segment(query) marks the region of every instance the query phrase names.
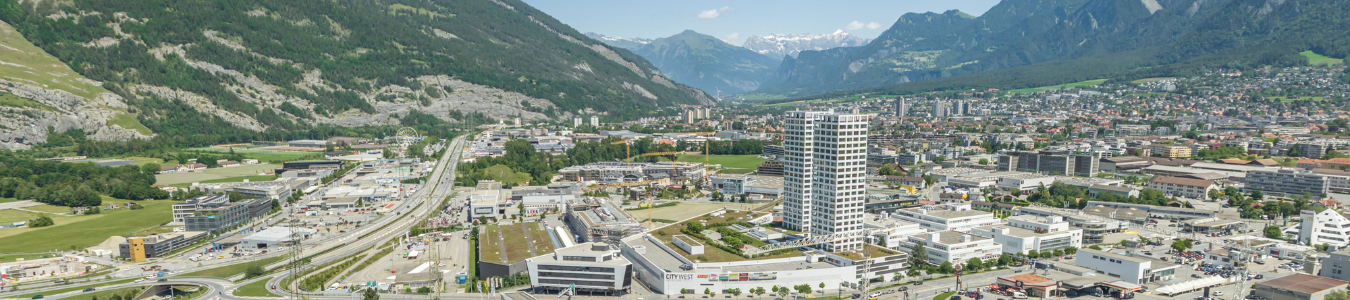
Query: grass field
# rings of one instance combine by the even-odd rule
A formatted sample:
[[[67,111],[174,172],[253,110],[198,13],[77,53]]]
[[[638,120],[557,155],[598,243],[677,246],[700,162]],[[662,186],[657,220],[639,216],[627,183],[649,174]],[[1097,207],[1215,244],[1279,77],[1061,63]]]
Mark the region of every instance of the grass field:
[[[708,164],[720,164],[724,169],[719,173],[726,173],[741,174],[750,172],[754,170],[767,159],[759,158],[758,155],[712,155],[707,158]],[[678,161],[703,163],[705,160],[704,155],[687,154],[679,156]]]
[[[542,224],[530,223],[526,226],[529,233],[531,243],[530,247],[534,250],[534,255],[543,255],[549,253],[554,249],[552,240],[542,226]]]
[[[22,254],[20,255],[0,255],[0,262],[11,262],[16,261],[21,258],[24,260],[29,260],[45,258],[54,257],[54,254]]]
[[[64,300],[83,300],[104,299],[108,299],[115,294],[127,294],[136,295],[144,291],[144,287],[126,287],[115,289],[89,292],[87,293],[82,293],[67,297],[61,298]]]
[[[196,172],[160,174],[156,175],[156,180],[157,184],[169,185],[184,184],[189,184],[195,182],[206,182],[214,180],[225,180],[231,178],[250,176],[263,176],[258,174],[274,172],[273,171],[281,166],[277,164],[259,164],[255,165],[240,166],[227,168],[214,168],[203,171]],[[221,182],[237,182],[242,181],[243,177],[233,181],[218,181]]]
[[[652,209],[651,214],[657,219],[681,220],[705,214],[724,207],[733,207],[738,204],[724,203],[701,203],[683,202],[676,206],[657,208]],[[646,209],[629,212],[638,218],[645,220],[648,213]]]
[[[124,209],[106,210],[99,214],[91,215],[70,216],[50,215],[57,225],[39,228],[16,228],[0,231],[0,253],[28,253],[89,247],[102,242],[111,236],[131,234],[152,227],[158,226],[171,221],[171,206],[178,201],[159,200],[157,201],[138,201],[145,208],[137,210]],[[28,207],[36,210],[56,209],[42,206]],[[104,203],[122,203],[126,200],[105,200]]]
[[[1157,77],[1153,78],[1147,78],[1131,81],[1131,83],[1138,84],[1152,82],[1174,79],[1174,77]]]
[[[267,283],[271,279],[264,279],[241,286],[233,291],[233,295],[245,297],[279,297],[267,288]]]
[[[1343,64],[1343,59],[1339,59],[1327,57],[1310,51],[1304,51],[1299,53],[1299,54],[1308,58],[1310,64],[1315,65],[1338,65]]]
[[[59,112],[59,110],[50,106],[28,99],[19,97],[9,93],[0,92],[0,106],[14,107],[27,108],[31,108],[54,112]]]
[[[116,115],[107,122],[107,125],[115,125],[124,128],[134,130],[144,135],[150,135],[154,132],[139,122],[133,115],[126,113],[121,113]]]
[[[13,202],[18,201],[18,199],[12,198],[6,198],[0,197],[0,203]]]
[[[1092,80],[1079,82],[1060,85],[1033,88],[1019,89],[1008,91],[1014,93],[1032,93],[1045,91],[1052,90],[1056,90],[1062,88],[1071,88],[1087,86],[1094,86],[1102,83],[1106,81],[1106,79],[1100,79],[1096,80]]]
[[[275,179],[275,175],[252,175],[248,176],[231,177],[198,181],[194,181],[201,183],[215,183],[238,182],[242,182],[246,179],[251,182],[266,181],[271,181]],[[176,183],[174,184],[169,184],[170,186],[183,187],[187,187],[191,185],[191,183]]]
[[[489,262],[500,263],[504,254],[501,252],[499,236],[497,232],[499,225],[491,224],[486,226],[485,230],[481,231],[479,238],[481,243],[480,247],[482,256],[480,260]]]
[[[747,259],[732,253],[710,245],[705,246],[704,254],[698,255],[687,254],[681,250],[676,250],[677,253],[691,260],[703,262],[722,262],[745,261]],[[679,249],[670,243],[674,236],[685,234],[679,231],[685,227],[684,223],[696,223],[704,220],[700,218],[664,227],[657,229],[654,236],[673,249]],[[736,222],[742,216],[748,215],[746,212],[739,212],[733,211],[718,217],[712,218],[707,222]],[[758,257],[754,259],[771,259],[793,257],[802,255],[796,251],[791,251],[783,254]],[[690,238],[705,244],[705,242],[692,237]],[[683,204],[678,207],[684,207]]]
[[[64,63],[28,41],[10,25],[6,23],[0,23],[0,46],[0,61],[7,62],[0,65],[0,76],[11,80],[32,83],[44,88],[65,91],[87,99],[95,99],[99,93],[109,93],[105,89],[72,70]]]
[[[283,151],[261,150],[251,149],[240,147],[233,147],[234,152],[249,158],[257,159],[262,162],[269,162],[280,161],[280,162],[311,159],[318,159],[322,157],[321,153],[305,152]],[[228,153],[231,148],[221,147],[200,147],[198,148],[190,148],[189,151],[216,152]]]
[[[203,270],[177,275],[175,276],[200,276],[225,278],[242,273],[250,266],[255,265],[266,266],[279,261],[287,257],[285,255],[281,255],[252,261]]]

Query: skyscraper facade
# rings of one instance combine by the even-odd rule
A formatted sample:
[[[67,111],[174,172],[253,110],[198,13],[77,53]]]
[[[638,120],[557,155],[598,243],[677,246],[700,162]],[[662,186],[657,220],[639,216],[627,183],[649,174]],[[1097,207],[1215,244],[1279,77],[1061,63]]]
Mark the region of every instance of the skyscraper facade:
[[[837,114],[832,111],[822,112],[793,111],[786,114],[784,174],[784,204],[783,225],[789,229],[806,232],[814,236],[850,233],[855,235],[846,237],[839,237],[819,246],[827,251],[845,251],[861,249],[862,245],[863,212],[865,199],[865,177],[868,116],[855,114]]]
[[[906,114],[907,109],[905,99],[897,97],[895,101],[895,115],[899,118],[904,118]]]
[[[947,117],[949,110],[951,106],[949,103],[942,101],[935,101],[933,104],[933,117],[940,118]]]

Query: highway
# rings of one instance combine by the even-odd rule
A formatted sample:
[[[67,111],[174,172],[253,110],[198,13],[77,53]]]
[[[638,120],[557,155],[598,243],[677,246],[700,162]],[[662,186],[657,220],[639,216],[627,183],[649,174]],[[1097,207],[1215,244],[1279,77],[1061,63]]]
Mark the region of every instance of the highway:
[[[451,140],[449,148],[428,177],[426,183],[410,197],[381,218],[367,224],[358,229],[317,241],[307,241],[302,244],[301,257],[329,249],[333,249],[326,253],[313,257],[305,269],[325,265],[333,260],[346,257],[403,236],[411,227],[431,213],[439,211],[440,201],[453,193],[454,171],[466,144],[466,136],[462,135]],[[204,277],[171,277],[167,283],[204,285],[210,288],[217,294],[203,298],[222,297],[228,299],[247,299],[230,295],[222,291],[229,291],[253,280],[235,283],[225,279]],[[0,299],[12,298],[22,294],[29,294],[80,286],[86,286],[90,284],[52,285],[34,287],[25,286],[21,291],[0,293]],[[159,282],[142,282],[103,286],[97,286],[101,290],[133,286],[154,285]],[[283,255],[289,255],[290,251],[283,250],[259,256],[247,257],[254,260]],[[226,264],[213,265],[177,270],[173,270],[178,274],[218,267]],[[48,299],[58,299],[80,294],[80,290],[54,295],[43,295]],[[99,277],[103,280],[91,280],[94,284],[124,279],[132,277],[117,277],[111,278]],[[276,276],[267,285],[272,286],[277,285],[282,276]],[[269,269],[280,266],[288,262],[285,260],[268,266]],[[273,221],[273,218],[290,215],[284,212],[265,221]]]

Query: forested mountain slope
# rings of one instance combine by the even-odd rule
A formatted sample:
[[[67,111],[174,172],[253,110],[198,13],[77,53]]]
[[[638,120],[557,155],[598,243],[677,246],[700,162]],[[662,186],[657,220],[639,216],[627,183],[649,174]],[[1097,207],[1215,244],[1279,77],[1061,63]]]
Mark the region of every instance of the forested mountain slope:
[[[663,106],[711,102],[705,93],[667,80],[651,64],[636,55],[598,43],[519,0],[356,0],[335,2],[314,0],[157,0],[135,1],[101,0],[40,1],[0,0],[0,17],[30,41],[123,99],[128,111],[157,134],[199,134],[219,130],[201,124],[227,125],[255,132],[299,130],[316,126],[400,125],[410,115],[427,114],[449,122],[490,122],[518,117],[525,119],[564,118],[580,114],[599,114],[614,118],[631,118]]]
[[[977,87],[1013,88],[1048,85],[1084,79],[1154,76],[1180,76],[1215,68],[1249,68],[1266,65],[1298,65],[1307,61],[1296,53],[1307,50],[1334,57],[1345,57],[1350,51],[1345,33],[1350,27],[1350,2],[1339,0],[1055,0],[1026,1],[1004,0],[981,16],[962,26],[957,19],[929,14],[906,14],[896,25],[867,46],[802,53],[798,59],[784,61],[770,87],[759,92],[795,96],[863,89],[892,92]]]

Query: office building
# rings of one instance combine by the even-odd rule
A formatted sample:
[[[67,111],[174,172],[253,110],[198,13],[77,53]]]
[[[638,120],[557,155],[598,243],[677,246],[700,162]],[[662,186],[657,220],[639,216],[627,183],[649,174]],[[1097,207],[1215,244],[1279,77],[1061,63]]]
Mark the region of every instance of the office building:
[[[783,223],[786,228],[810,233],[814,235],[830,235],[838,233],[855,233],[862,229],[865,194],[866,153],[868,122],[868,116],[862,115],[820,112],[792,111],[786,114],[785,123],[784,197]],[[857,250],[863,245],[861,237],[848,237],[818,246],[830,251],[842,251]]]
[[[209,195],[203,195],[191,198],[182,203],[175,204],[171,206],[173,220],[169,225],[181,225],[185,224],[185,219],[194,215],[199,208],[206,208],[222,206],[228,204],[229,200],[227,195],[221,194],[211,194]]]
[[[1255,170],[1248,172],[1245,178],[1245,189],[1261,191],[1268,194],[1287,195],[1302,195],[1306,193],[1316,197],[1328,193],[1330,186],[1330,176],[1312,172],[1287,169],[1278,170]]]
[[[1317,212],[1310,210],[1304,210],[1300,212],[1299,239],[1298,241],[1304,245],[1319,245],[1326,244],[1338,247],[1345,247],[1350,244],[1350,218],[1344,214],[1331,209],[1328,209],[1321,212]]]
[[[999,157],[997,163],[997,171],[1013,171],[1054,175],[1077,176],[1089,177],[1094,176],[1100,169],[1099,154],[1081,154],[1064,151],[1047,151],[1043,152],[1029,151],[1011,152]]]
[[[1094,218],[1063,213],[1051,209],[1032,207],[1019,207],[1013,211],[1017,216],[1008,218],[1009,225],[1025,228],[1042,226],[1038,223],[1029,221],[1016,221],[1021,220],[1050,217],[1059,217],[1066,221],[1071,228],[1083,230],[1083,237],[1081,243],[1090,245],[1104,243],[1104,238],[1109,234],[1123,232],[1128,228],[1128,222],[1124,222],[1112,220],[1101,220]],[[1054,226],[1053,230],[1058,228]]]
[[[470,217],[475,219],[480,218],[491,218],[495,219],[501,217],[502,207],[510,196],[503,191],[501,183],[493,180],[482,180],[477,183],[474,191],[470,195],[469,199],[470,213]]]
[[[628,291],[632,284],[633,264],[620,255],[619,249],[606,243],[584,243],[578,245],[557,249],[553,253],[526,259],[526,264],[532,286],[548,291],[561,291],[573,286],[578,292],[593,292]]]
[[[1000,220],[991,213],[982,211],[970,210],[945,210],[928,208],[897,209],[891,217],[918,224],[922,228],[931,232],[942,231],[968,232],[973,228],[1000,224]]]
[[[1128,255],[1084,248],[1078,250],[1074,262],[1077,266],[1095,270],[1110,276],[1117,277],[1126,283],[1142,285],[1150,282],[1167,281],[1175,278],[1175,273],[1183,266],[1164,261],[1141,256]]]
[[[1003,254],[1026,254],[1033,250],[1042,253],[1069,247],[1078,248],[1082,246],[1082,230],[1076,229],[1068,229],[1068,223],[1061,221],[1060,226],[1063,230],[1053,232],[1043,228],[1029,229],[1012,225],[1002,225],[978,227],[971,230],[971,234],[991,239],[1002,247]],[[1014,222],[1010,220],[1010,224]]]
[[[617,205],[604,198],[589,198],[570,199],[566,213],[566,223],[571,227],[572,231],[583,242],[600,242],[616,244],[623,238],[641,233],[645,229],[635,218]]]
[[[978,258],[985,261],[998,258],[1002,253],[1001,247],[991,239],[970,234],[953,231],[937,231],[912,235],[900,242],[899,249],[913,255],[914,248],[919,243],[923,243],[923,248],[927,251],[928,262],[934,265],[938,265],[944,262],[949,262],[953,264],[965,264],[970,258]]]
[[[187,231],[200,231],[214,233],[219,233],[244,224],[253,218],[264,215],[270,210],[272,199],[249,199],[231,203],[229,202],[221,203],[199,204],[193,215],[184,217],[183,221]]]
[[[884,215],[868,214],[865,218],[865,227],[871,231],[874,237],[880,238],[884,243],[883,247],[893,250],[899,250],[899,243],[910,236],[927,232],[916,223],[906,221],[889,217]]]
[[[1347,289],[1348,281],[1299,273],[1255,283],[1251,293],[1263,299],[1274,300],[1324,300],[1329,293]]]
[[[128,237],[127,242],[119,244],[119,253],[122,258],[135,262],[142,262],[150,258],[156,258],[165,257],[169,255],[174,251],[181,249],[194,243],[206,236],[207,232],[190,231],[185,232],[178,232],[166,234],[156,234],[145,237]]]

